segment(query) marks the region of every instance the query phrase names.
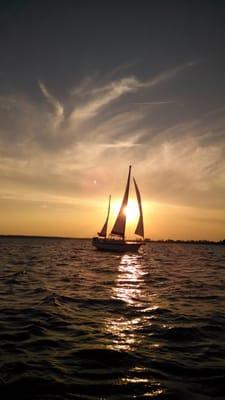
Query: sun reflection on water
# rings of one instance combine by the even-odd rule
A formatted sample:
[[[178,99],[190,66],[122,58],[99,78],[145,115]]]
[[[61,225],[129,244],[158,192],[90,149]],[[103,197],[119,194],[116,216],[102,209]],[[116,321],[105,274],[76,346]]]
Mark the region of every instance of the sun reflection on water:
[[[144,276],[147,272],[143,271],[141,264],[141,259],[139,255],[135,254],[131,255],[127,254],[122,257],[118,270],[118,276],[116,281],[116,285],[113,289],[114,293],[114,298],[121,300],[135,307],[137,307],[141,305],[140,301],[142,293],[141,292],[141,285],[144,281]]]
[[[112,289],[112,299],[117,301],[115,311],[105,320],[105,329],[108,337],[110,337],[111,342],[107,347],[118,352],[138,355],[140,350],[148,360],[152,353],[158,352],[159,345],[150,339],[154,335],[155,311],[158,307],[156,300],[156,296],[149,285],[148,275],[150,273],[146,265],[144,256],[140,254],[125,254],[122,257],[118,266],[118,273]],[[138,363],[135,365],[131,365],[126,370],[125,376],[121,378],[121,384],[128,385],[135,385],[143,390],[142,394],[143,398],[155,398],[163,393],[161,385],[152,375],[147,367]]]
[[[154,299],[154,295],[146,291],[145,275],[149,273],[145,268],[144,260],[142,254],[126,254],[122,256],[118,269],[118,274],[113,288],[112,299],[123,302],[125,307],[128,306],[128,311],[115,315],[114,319],[110,318],[106,320],[106,331],[114,337],[110,348],[116,350],[124,350],[128,351],[133,350],[141,344],[143,340],[143,332],[146,326],[150,327],[152,322],[151,323],[152,316],[149,311],[156,309],[157,305],[153,303]],[[151,307],[149,304],[151,301]]]

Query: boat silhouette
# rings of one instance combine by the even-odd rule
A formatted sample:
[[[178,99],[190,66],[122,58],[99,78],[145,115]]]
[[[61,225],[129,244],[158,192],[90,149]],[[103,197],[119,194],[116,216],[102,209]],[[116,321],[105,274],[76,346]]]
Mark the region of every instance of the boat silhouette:
[[[144,242],[144,231],[143,212],[142,208],[141,195],[135,179],[134,177],[133,180],[138,204],[139,212],[139,217],[137,225],[134,233],[140,237],[139,240],[125,240],[126,218],[126,213],[125,211],[128,203],[129,195],[131,172],[131,166],[129,166],[128,176],[124,194],[120,209],[110,234],[111,235],[107,236],[107,232],[110,210],[111,194],[109,197],[108,210],[106,219],[104,224],[100,232],[98,232],[98,236],[92,239],[92,244],[96,249],[100,250],[104,250],[120,252],[131,251],[137,251]]]

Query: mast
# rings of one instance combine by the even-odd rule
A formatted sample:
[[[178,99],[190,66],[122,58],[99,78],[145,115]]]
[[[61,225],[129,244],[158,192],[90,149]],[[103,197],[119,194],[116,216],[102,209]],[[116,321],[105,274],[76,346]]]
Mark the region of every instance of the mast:
[[[134,177],[133,178],[137,198],[139,209],[139,218],[138,223],[136,228],[135,233],[143,238],[144,238],[144,231],[143,214],[142,205],[140,192],[138,188],[137,184]]]
[[[100,232],[98,232],[98,235],[102,237],[106,237],[107,235],[107,231],[108,221],[109,219],[110,209],[111,195],[109,195],[109,199],[108,208],[107,217],[105,222]]]
[[[114,224],[113,228],[111,232],[112,235],[115,235],[120,236],[124,241],[125,234],[126,220],[126,216],[125,212],[128,202],[129,192],[130,182],[131,166],[129,166],[128,178],[127,181],[126,188],[124,194],[122,203],[116,220]]]

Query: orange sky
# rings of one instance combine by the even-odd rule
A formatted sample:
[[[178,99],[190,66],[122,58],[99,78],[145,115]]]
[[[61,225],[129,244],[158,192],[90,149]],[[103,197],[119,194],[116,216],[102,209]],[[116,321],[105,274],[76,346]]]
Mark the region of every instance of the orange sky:
[[[72,198],[67,199],[41,202],[32,200],[18,200],[12,199],[2,202],[1,209],[1,234],[50,235],[76,237],[90,237],[96,234],[100,229],[104,222],[107,211],[107,198],[97,200],[85,198],[79,201]],[[213,210],[202,210],[198,208],[183,206],[179,206],[153,202],[144,199],[143,203],[145,231],[145,237],[156,239],[194,239],[221,240],[224,236],[224,215],[221,211]],[[112,200],[111,211],[111,216],[109,222],[109,231],[112,226],[118,209],[119,199]],[[127,235],[134,238],[134,232],[137,220],[129,216],[127,224]],[[131,201],[135,202],[134,197]]]

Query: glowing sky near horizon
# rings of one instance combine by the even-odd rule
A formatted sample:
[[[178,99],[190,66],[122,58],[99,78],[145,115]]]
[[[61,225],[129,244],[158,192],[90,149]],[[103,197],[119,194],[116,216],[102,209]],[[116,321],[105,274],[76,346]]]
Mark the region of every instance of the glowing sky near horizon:
[[[0,38],[1,57],[0,82],[0,234],[21,234],[89,237],[96,234],[103,224],[107,211],[108,194],[112,195],[111,227],[115,218],[115,210],[122,198],[130,163],[142,195],[146,237],[157,239],[200,239],[219,240],[225,238],[225,59],[224,51],[225,35],[225,5],[220,2],[205,1],[193,3],[173,1],[168,4],[162,1],[125,2],[110,5],[100,1],[41,2],[25,1],[1,2],[0,24],[2,32]],[[131,235],[135,227],[134,219],[130,214],[127,230]],[[132,187],[131,196],[134,202],[135,195]]]

